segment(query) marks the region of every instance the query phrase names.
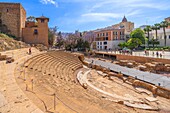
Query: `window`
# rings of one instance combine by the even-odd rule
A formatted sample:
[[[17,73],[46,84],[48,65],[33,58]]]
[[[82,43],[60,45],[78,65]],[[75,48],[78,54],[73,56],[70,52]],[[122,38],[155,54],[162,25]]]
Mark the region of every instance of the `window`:
[[[170,40],[170,36],[169,34],[169,38]]]
[[[103,33],[103,37],[105,34],[106,33]]]
[[[105,40],[108,40],[108,37],[106,37]]]
[[[38,34],[38,30],[36,29],[34,29],[34,34],[37,35]]]
[[[102,45],[102,42],[100,42],[100,45]]]
[[[102,36],[102,33],[100,33],[100,36]]]
[[[99,46],[99,41],[98,44]]]
[[[100,49],[102,49],[102,46],[100,46]]]
[[[96,35],[99,37],[99,34]]]
[[[44,19],[41,19],[41,23],[44,23]]]
[[[9,12],[9,9],[7,9],[6,12]]]
[[[108,32],[106,32],[106,36],[108,36]]]
[[[107,45],[107,42],[104,42],[104,45]]]

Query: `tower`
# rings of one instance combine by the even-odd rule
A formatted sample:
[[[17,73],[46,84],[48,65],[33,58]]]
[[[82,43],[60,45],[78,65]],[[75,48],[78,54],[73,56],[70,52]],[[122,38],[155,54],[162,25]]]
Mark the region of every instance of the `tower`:
[[[34,33],[38,35],[38,40],[37,38],[38,43],[44,44],[44,45],[48,47],[48,26],[49,18],[46,17],[42,15],[41,17],[36,18],[38,25],[38,29],[36,29],[35,28]]]
[[[26,22],[26,26],[27,27],[23,28],[23,38],[24,42],[31,44],[42,44],[48,47],[48,26],[49,18],[43,16],[36,18],[36,20],[38,22]]]
[[[124,15],[124,19],[123,17],[122,22],[127,22],[127,19]]]

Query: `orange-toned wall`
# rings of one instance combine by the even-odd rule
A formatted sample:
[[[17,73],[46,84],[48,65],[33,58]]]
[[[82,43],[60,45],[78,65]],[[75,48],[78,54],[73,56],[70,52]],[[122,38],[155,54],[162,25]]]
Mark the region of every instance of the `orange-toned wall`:
[[[117,36],[117,40],[120,40],[121,36],[120,33],[121,31],[124,35],[125,30],[123,29],[115,29],[113,30],[105,30],[97,32],[95,32],[95,34],[97,38],[96,37],[97,40],[95,41],[101,40],[99,41],[104,41],[104,37],[106,37],[106,33],[108,33],[108,37],[107,35],[108,39],[108,41],[115,40],[115,36]],[[103,33],[101,34],[105,33],[105,36],[100,36],[100,33]],[[113,35],[115,34],[112,32],[117,32],[117,35]],[[99,38],[98,36],[99,33]],[[111,37],[111,35],[112,35],[112,36]],[[113,39],[112,40],[112,38],[113,38]]]
[[[39,20],[38,21],[38,27],[27,27],[23,29],[23,38],[24,42],[32,44],[42,44],[48,47],[48,22],[46,19],[44,23],[40,23],[42,22]],[[34,34],[34,29],[37,29],[38,30],[38,34]]]

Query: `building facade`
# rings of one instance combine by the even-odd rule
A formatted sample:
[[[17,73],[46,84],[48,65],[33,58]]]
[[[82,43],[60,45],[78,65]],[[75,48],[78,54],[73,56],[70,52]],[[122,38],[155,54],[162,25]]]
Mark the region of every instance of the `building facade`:
[[[18,38],[19,38],[25,42],[31,44],[44,44],[42,45],[48,46],[48,26],[49,18],[44,17],[44,16],[37,18],[36,19],[37,22],[27,22],[26,19],[26,12],[25,10],[20,3],[6,3],[0,2],[0,32],[2,32],[7,34],[12,35]]]
[[[153,39],[157,39],[159,41],[159,45],[157,46],[162,46],[160,47],[165,46],[165,44],[164,33],[163,28],[159,28],[161,29],[157,30],[157,36],[156,38],[156,34],[155,30],[152,30],[150,33],[150,39],[149,40]],[[170,46],[170,25],[165,29],[166,37],[166,46]],[[166,18],[165,17],[165,22],[166,20],[169,24],[170,22],[170,17]]]
[[[170,23],[170,17],[168,17],[164,19],[166,20],[164,21],[168,21],[166,22]],[[169,24],[168,29],[170,29],[170,25]]]
[[[159,46],[162,46],[160,47],[165,46],[164,42],[165,42],[163,29],[161,27],[161,29],[157,31],[157,38],[156,37],[156,35],[155,31],[151,31],[150,34],[150,41],[153,37],[154,39],[158,39],[159,43],[158,47]],[[168,28],[164,31],[166,31],[166,46],[170,46],[170,29]]]
[[[20,3],[1,3],[0,1],[0,32],[6,33],[12,35],[16,36],[17,37],[22,37],[22,28],[26,27],[25,26],[26,16],[26,12],[25,10]]]
[[[117,29],[111,28],[113,29],[100,30],[96,30],[95,33],[96,36],[94,37],[96,37],[94,42],[94,46],[95,44],[96,48],[93,49],[104,50],[109,50],[113,49],[118,48],[118,44],[121,42],[124,42],[125,40],[125,30],[123,29]]]
[[[124,16],[121,22],[118,24],[113,25],[112,27],[116,29],[125,29],[125,37],[128,39],[130,37],[130,33],[134,30],[134,23],[127,20],[128,19]]]
[[[47,18],[43,16],[36,18],[36,21],[38,22],[26,22],[26,27],[22,29],[23,33],[22,33],[23,35],[23,41],[30,44],[42,44],[48,47],[48,26],[49,18]]]
[[[128,40],[130,36],[130,34],[134,28],[134,23],[127,21],[126,17],[124,15],[124,17],[120,23],[118,24],[114,24],[116,25],[109,26],[105,28],[99,29],[93,31],[95,35],[95,39],[93,43],[93,49],[104,50],[111,50],[119,48],[119,46],[118,48],[119,43],[124,42]]]

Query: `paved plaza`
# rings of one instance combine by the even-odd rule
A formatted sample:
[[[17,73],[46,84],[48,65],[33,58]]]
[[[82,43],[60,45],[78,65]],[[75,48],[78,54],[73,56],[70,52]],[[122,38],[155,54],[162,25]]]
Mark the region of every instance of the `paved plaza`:
[[[170,59],[170,52],[168,51],[163,51],[165,52],[161,51],[158,51],[159,54],[158,58],[156,55],[156,53],[157,51],[146,51],[150,54],[146,56],[145,51],[136,51],[132,52],[133,57],[134,56],[138,56],[149,57],[157,58],[169,59]],[[120,52],[118,51],[96,51],[99,52],[103,52],[115,54],[120,54]],[[160,57],[160,54],[162,54],[162,57]],[[153,53],[154,53],[154,54],[153,55]]]
[[[170,77],[165,76],[158,74],[151,73],[149,72],[145,72],[132,68],[123,67],[112,63],[102,61],[90,58],[91,59],[85,59],[86,61],[91,62],[92,62],[93,59],[94,61],[93,63],[97,65],[101,65],[102,67],[109,68],[109,69],[114,71],[116,72],[120,72],[124,74],[129,76],[136,77],[141,80],[157,85],[159,85],[166,88],[170,89]]]

